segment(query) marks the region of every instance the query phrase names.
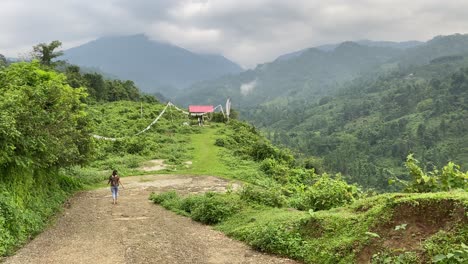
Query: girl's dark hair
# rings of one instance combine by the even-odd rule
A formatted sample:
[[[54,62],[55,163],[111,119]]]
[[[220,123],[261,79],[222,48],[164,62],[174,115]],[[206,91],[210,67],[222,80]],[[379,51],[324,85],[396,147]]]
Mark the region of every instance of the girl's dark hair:
[[[117,170],[113,170],[112,175],[113,176],[117,175]]]

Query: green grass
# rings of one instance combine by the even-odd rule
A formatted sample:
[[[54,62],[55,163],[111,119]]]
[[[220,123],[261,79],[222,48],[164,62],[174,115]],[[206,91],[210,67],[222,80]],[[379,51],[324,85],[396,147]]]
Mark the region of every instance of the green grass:
[[[262,181],[267,181],[264,174],[260,171],[259,164],[252,160],[243,159],[235,155],[232,150],[214,145],[216,139],[230,136],[223,134],[227,127],[225,124],[215,124],[211,127],[203,127],[198,134],[190,134],[190,144],[188,148],[192,163],[188,168],[184,165],[177,166],[175,170],[168,170],[157,173],[168,174],[207,175],[216,176],[229,179],[233,179],[263,185]]]
[[[200,134],[192,134],[190,138],[190,145],[192,160],[192,164],[190,168],[177,171],[178,174],[210,175],[221,176],[229,176],[229,171],[226,165],[222,162],[221,157],[222,148],[217,146],[214,144],[217,137],[216,132],[220,129],[216,127],[203,127]]]

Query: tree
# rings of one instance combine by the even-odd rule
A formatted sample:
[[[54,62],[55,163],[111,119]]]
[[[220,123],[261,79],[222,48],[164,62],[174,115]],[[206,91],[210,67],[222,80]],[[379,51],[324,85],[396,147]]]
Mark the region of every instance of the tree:
[[[4,55],[0,54],[0,68],[3,67],[7,66],[8,64],[8,62]]]
[[[78,88],[83,86],[84,81],[82,75],[81,75],[79,66],[73,65],[68,65],[65,70],[65,74],[67,77],[67,81],[70,86],[74,88]]]
[[[87,73],[83,75],[83,77],[85,81],[85,86],[87,87],[89,94],[93,97],[98,101],[104,101],[108,100],[108,91],[106,83],[102,75],[101,75],[97,73]]]
[[[58,48],[61,47],[62,43],[57,40],[55,40],[50,43],[51,44],[41,43],[33,47],[33,57],[39,60],[40,63],[45,66],[52,67],[56,66],[58,62],[53,62],[52,60],[63,55],[63,51],[54,51]]]
[[[92,152],[91,126],[90,121],[85,110],[85,106],[82,102],[86,95],[83,88],[75,89],[66,84],[66,77],[62,74],[49,70],[41,68],[38,62],[30,63],[15,63],[0,72],[0,166],[6,167],[11,166],[18,166],[26,168],[56,168],[85,163],[89,159]]]

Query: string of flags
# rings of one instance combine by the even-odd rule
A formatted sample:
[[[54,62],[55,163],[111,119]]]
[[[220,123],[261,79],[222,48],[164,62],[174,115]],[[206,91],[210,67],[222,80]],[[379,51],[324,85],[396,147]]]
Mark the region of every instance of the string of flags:
[[[177,110],[187,115],[191,113],[184,110],[177,107],[177,106],[170,102],[167,103],[167,104],[158,116],[144,129],[133,135],[133,136],[137,136],[149,130],[152,126],[156,124],[166,111],[169,107],[173,107]],[[114,141],[123,139],[124,137],[117,138],[107,137],[102,136],[93,134],[92,136],[97,139],[101,140],[105,140]],[[219,105],[214,108],[215,111],[217,108],[221,108],[221,112],[223,113],[223,116],[226,116],[221,105]],[[230,107],[230,99],[228,99],[229,105],[229,109]],[[228,103],[226,103],[226,108],[228,107]],[[209,112],[204,112],[206,113],[200,113],[202,114],[206,114]],[[229,117],[229,114],[226,115]]]

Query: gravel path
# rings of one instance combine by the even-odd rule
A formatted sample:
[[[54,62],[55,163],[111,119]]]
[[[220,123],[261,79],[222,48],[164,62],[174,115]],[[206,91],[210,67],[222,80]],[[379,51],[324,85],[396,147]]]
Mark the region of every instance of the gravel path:
[[[44,263],[52,264],[97,263],[101,264],[140,263],[273,263],[297,263],[291,260],[256,252],[240,242],[232,240],[221,233],[188,218],[177,215],[147,200],[152,191],[158,192],[173,189],[183,193],[203,192],[209,190],[223,190],[230,183],[226,180],[207,176],[187,176],[154,175],[123,178],[121,179],[126,189],[122,190],[118,205],[113,206],[109,188],[81,192],[71,199],[69,205],[53,225],[20,250],[15,255],[4,260],[7,264]]]

